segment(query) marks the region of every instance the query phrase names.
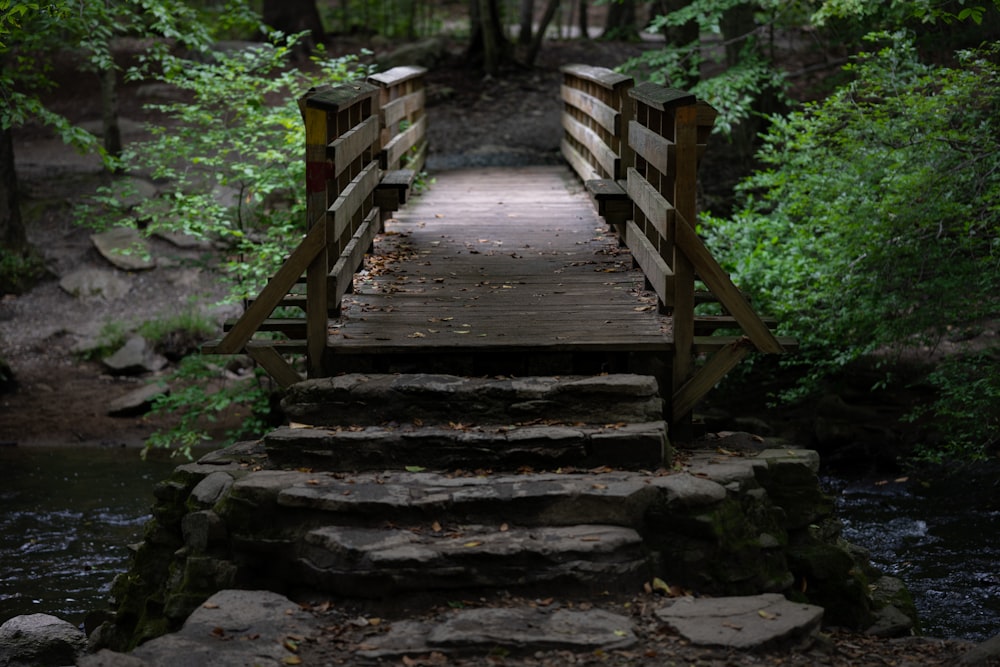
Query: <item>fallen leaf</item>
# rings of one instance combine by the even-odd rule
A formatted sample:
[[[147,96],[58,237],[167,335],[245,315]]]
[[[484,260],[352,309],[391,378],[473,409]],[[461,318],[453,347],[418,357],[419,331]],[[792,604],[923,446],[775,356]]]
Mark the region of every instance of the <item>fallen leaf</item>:
[[[471,541],[464,543],[463,547],[472,548],[477,547],[482,545],[482,541]]]
[[[627,631],[622,630],[618,629],[620,630],[614,630],[614,635],[620,637],[624,637],[628,635]]]
[[[302,665],[302,660],[298,655],[287,656],[287,657],[283,658],[282,663],[288,665]]]
[[[215,603],[209,602],[205,602],[202,606],[203,608],[208,609],[218,609],[219,605]]]
[[[777,618],[777,615],[762,609],[757,612],[760,617],[766,620],[773,620]]]
[[[506,523],[502,523],[499,527],[499,531],[502,532],[507,532],[509,529],[509,525]]]
[[[405,466],[405,471],[412,473],[417,473],[422,472],[426,470],[426,468],[419,466]]]
[[[655,592],[659,591],[666,595],[670,595],[670,587],[662,579],[657,577],[653,579],[652,586],[652,590]]]
[[[436,532],[440,532],[442,531],[442,527],[440,523],[436,521],[434,521],[431,526],[433,531]]]
[[[299,643],[293,639],[289,637],[284,640],[283,643],[284,648],[293,653],[297,653],[299,649]]]

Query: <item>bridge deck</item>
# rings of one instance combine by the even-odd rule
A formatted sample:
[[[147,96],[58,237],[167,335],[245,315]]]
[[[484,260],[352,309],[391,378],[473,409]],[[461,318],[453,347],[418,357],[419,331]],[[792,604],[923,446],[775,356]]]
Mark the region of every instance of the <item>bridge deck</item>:
[[[644,277],[598,216],[586,192],[565,166],[475,169],[443,172],[427,192],[412,199],[386,226],[386,233],[377,241],[369,272],[356,276],[354,294],[345,297],[341,320],[331,322],[328,363],[334,371],[348,362],[344,355],[390,355],[450,352],[487,354],[506,352],[662,352],[672,348],[668,319],[658,316],[654,294],[644,291]]]

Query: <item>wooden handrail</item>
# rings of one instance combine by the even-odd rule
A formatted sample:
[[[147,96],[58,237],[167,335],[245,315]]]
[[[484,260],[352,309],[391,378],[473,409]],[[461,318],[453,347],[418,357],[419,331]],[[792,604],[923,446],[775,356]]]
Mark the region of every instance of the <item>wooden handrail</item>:
[[[374,194],[381,177],[379,161],[382,134],[379,99],[381,88],[369,83],[357,82],[333,87],[326,86],[310,90],[298,101],[306,131],[306,216],[308,231],[303,240],[219,343],[205,347],[206,352],[225,354],[248,353],[284,386],[294,382],[301,377],[277,350],[273,342],[251,340],[304,275],[306,284],[304,333],[309,376],[322,374],[330,313],[336,311],[379,227],[380,222]]]
[[[781,353],[785,349],[711,255],[695,231],[697,208],[697,170],[718,113],[690,93],[650,83],[633,86],[631,78],[603,68],[574,65],[563,67],[563,154],[597,201],[599,213],[618,231],[658,298],[661,309],[671,312],[673,346],[671,420],[676,423],[685,421],[694,405],[753,348],[766,353]],[[706,350],[695,335],[695,278],[703,282],[745,335],[711,348],[710,360],[695,372],[694,358]]]
[[[426,104],[425,80],[426,68],[413,66],[401,66],[370,76],[367,80],[380,88],[380,115],[382,131],[380,160],[382,168],[386,170],[408,169],[418,172],[423,168],[427,152],[425,102]]]
[[[580,65],[568,65],[561,68],[563,79],[560,94],[563,101],[562,125],[566,133],[560,146],[564,157],[583,181],[602,179],[621,180],[624,176],[623,165],[631,163],[630,150],[627,143],[623,141],[623,128],[628,127],[632,108],[627,94],[633,84],[633,78],[606,69]]]

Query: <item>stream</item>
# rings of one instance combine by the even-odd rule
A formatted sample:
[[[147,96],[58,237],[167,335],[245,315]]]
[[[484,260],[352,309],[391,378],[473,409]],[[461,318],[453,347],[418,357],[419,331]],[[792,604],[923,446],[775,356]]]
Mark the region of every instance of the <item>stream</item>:
[[[139,540],[151,506],[153,484],[167,477],[179,460],[142,461],[135,449],[56,448],[0,448],[0,622],[19,614],[50,613],[78,625],[90,609],[104,608],[112,580],[128,567],[128,545]],[[981,641],[1000,633],[1000,510],[996,475],[985,474],[975,484],[962,478],[929,486],[890,480],[825,478],[824,485],[835,496],[847,539],[870,550],[876,567],[906,582],[914,596],[926,635]]]
[[[104,608],[113,578],[128,567],[128,545],[139,541],[153,501],[153,484],[167,477],[178,460],[141,461],[138,449],[72,448],[30,448],[0,447],[0,622],[18,614],[49,613],[79,625],[90,610]]]

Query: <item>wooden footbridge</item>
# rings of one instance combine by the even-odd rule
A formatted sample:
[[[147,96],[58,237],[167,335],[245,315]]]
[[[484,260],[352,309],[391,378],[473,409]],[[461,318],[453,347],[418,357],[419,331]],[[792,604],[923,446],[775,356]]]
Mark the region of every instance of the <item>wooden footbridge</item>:
[[[668,404],[667,421],[682,424],[709,390],[750,352],[781,353],[792,342],[777,339],[710,254],[695,231],[697,167],[715,118],[714,109],[689,94],[648,83],[635,86],[630,78],[599,67],[568,66],[563,69],[563,153],[569,166],[456,170],[436,174],[433,188],[413,197],[412,183],[423,167],[427,148],[423,68],[396,68],[362,82],[311,91],[299,101],[306,126],[308,233],[278,272],[221,340],[206,347],[206,352],[250,355],[282,385],[345,372],[441,372],[462,375],[540,375],[633,372],[656,375]],[[297,318],[273,317],[281,306],[301,311]],[[712,316],[698,313],[710,303],[718,304]]]

